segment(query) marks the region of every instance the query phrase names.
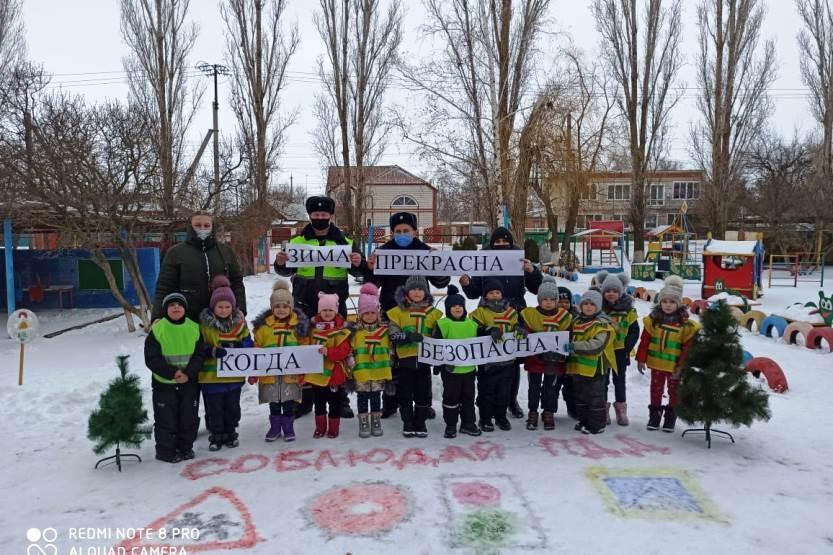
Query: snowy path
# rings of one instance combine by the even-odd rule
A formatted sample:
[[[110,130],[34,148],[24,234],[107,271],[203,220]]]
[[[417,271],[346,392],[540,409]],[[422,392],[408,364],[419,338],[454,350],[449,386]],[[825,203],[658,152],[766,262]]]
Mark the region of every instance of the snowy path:
[[[833,356],[742,332],[744,347],[755,355],[772,357],[784,368],[791,388],[786,394],[771,394],[772,421],[733,431],[736,445],[717,439],[709,452],[701,440],[645,430],[649,379],[629,370],[630,428],[611,427],[604,436],[589,438],[572,431],[572,422],[560,411],[555,432],[528,432],[515,419],[513,431],[443,440],[441,419],[430,422],[428,440],[401,438],[398,421],[385,421],[385,437],[359,440],[355,420],[344,422],[339,440],[313,440],[311,418],[299,419],[297,442],[264,444],[267,408],[257,405],[255,388],[244,389],[240,448],[209,454],[204,430],[197,441],[197,460],[174,466],[154,461],[152,440],[142,446],[143,464],[128,463],[121,475],[113,468],[92,470],[96,458],[86,437],[86,420],[107,382],[116,375],[114,356],[130,353],[132,368],[147,385],[149,374],[142,365],[142,336],[126,334],[122,319],[32,343],[27,349],[26,386],[16,387],[17,349],[10,341],[0,341],[3,386],[0,390],[0,419],[12,432],[12,440],[0,456],[0,485],[6,510],[0,513],[0,553],[24,553],[28,544],[45,546],[55,528],[57,553],[89,553],[127,552],[160,541],[121,541],[126,528],[199,529],[200,539],[165,540],[175,553],[234,551],[249,553],[559,553],[783,553],[833,552],[833,443],[829,440],[833,422]],[[765,312],[817,298],[818,287],[767,289]],[[261,275],[246,280],[252,317],[265,306],[273,276]],[[26,533],[33,527],[47,533],[36,541]],[[649,303],[636,301],[640,315],[648,313]],[[696,299],[698,286],[690,284],[685,292]],[[435,406],[439,408],[439,379],[435,379]],[[575,293],[587,287],[570,283]],[[150,410],[149,385],[144,404]]]

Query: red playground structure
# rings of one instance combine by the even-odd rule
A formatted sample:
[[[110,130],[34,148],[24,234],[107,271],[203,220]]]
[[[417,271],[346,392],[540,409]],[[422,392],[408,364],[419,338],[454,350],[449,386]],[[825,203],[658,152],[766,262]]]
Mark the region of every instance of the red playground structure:
[[[724,241],[711,239],[705,246],[702,254],[703,266],[703,275],[702,296],[705,300],[716,294],[729,291],[742,295],[748,299],[755,300],[761,295],[762,285],[762,273],[764,260],[763,247],[759,241]]]

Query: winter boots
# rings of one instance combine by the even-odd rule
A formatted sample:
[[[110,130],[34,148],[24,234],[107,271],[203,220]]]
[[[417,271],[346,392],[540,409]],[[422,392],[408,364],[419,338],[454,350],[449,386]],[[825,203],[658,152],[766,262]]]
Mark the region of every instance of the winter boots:
[[[327,415],[326,414],[322,415],[315,415],[315,429],[313,437],[316,438],[321,438],[327,435]]]
[[[544,430],[554,430],[556,426],[553,412],[543,411],[542,415],[542,419]]]
[[[526,429],[532,431],[537,430],[538,426],[538,416],[539,416],[537,411],[530,411],[527,418],[526,425]]]
[[[473,422],[469,423],[462,423],[460,427],[460,433],[462,433],[473,437],[477,437],[481,435],[481,431],[479,427]]]
[[[664,420],[662,428],[664,432],[671,433],[675,430],[676,414],[674,408],[670,406],[664,406]]]
[[[282,429],[282,425],[283,415],[270,415],[269,417],[270,427],[265,436],[265,442],[273,442],[281,437]]]
[[[359,438],[368,438],[371,436],[370,417],[369,413],[361,413],[358,415],[359,429]]]
[[[225,434],[224,439],[223,446],[227,448],[235,448],[239,446],[238,434],[235,432]]]
[[[332,439],[337,438],[339,434],[340,422],[340,417],[330,417],[328,420],[328,424],[327,437]]]
[[[209,437],[209,451],[215,452],[220,450],[222,448],[223,440],[223,436],[219,434],[210,434]]]
[[[524,413],[517,400],[515,400],[510,403],[509,408],[509,412],[511,416],[517,419],[523,418]]]
[[[428,437],[428,432],[426,422],[428,415],[428,406],[415,405],[413,425],[414,436],[420,438],[424,438]]]
[[[459,411],[459,407],[457,406],[451,407],[443,406],[443,418],[446,425],[444,433],[444,438],[455,438],[457,434],[457,423]]]
[[[283,415],[281,420],[284,439],[285,442],[291,442],[295,440],[296,436],[294,429],[294,421],[295,417],[293,413],[290,415]]]
[[[370,418],[371,436],[378,437],[383,435],[383,431],[381,423],[382,416],[382,412],[374,412],[370,414]]]
[[[649,405],[649,419],[647,425],[647,430],[656,430],[659,428],[663,410],[663,406],[659,406]]]
[[[627,414],[627,402],[614,402],[614,406],[616,421],[619,426],[628,426],[629,422]]]

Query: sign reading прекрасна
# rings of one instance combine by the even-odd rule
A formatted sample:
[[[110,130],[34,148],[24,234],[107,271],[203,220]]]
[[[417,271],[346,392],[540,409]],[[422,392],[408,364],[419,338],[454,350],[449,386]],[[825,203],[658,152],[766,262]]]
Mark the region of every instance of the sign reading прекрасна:
[[[310,374],[323,372],[323,355],[319,352],[320,346],[294,346],[290,347],[254,348],[226,348],[226,355],[217,359],[217,376],[226,378],[233,377],[268,376],[275,376],[295,374]]]
[[[506,276],[523,276],[524,250],[439,251],[407,250],[397,249],[378,249],[373,252],[376,258],[374,275],[425,275],[458,276],[462,275],[475,276],[499,275]]]
[[[432,365],[467,366],[502,362],[512,360],[518,357],[528,357],[550,352],[567,355],[566,346],[569,342],[569,332],[540,332],[521,337],[507,333],[501,341],[495,341],[489,336],[456,340],[424,337],[420,347],[418,362]]]

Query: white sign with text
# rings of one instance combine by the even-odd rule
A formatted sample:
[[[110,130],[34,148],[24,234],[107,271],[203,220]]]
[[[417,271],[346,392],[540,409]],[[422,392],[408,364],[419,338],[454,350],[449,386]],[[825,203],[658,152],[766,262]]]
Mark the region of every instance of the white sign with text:
[[[307,346],[278,347],[266,348],[226,348],[227,354],[217,360],[217,376],[227,378],[231,377],[272,376],[323,373],[323,355],[319,352],[320,346]]]
[[[518,357],[526,357],[551,352],[567,355],[566,346],[569,342],[569,332],[537,332],[524,337],[519,337],[509,333],[505,334],[502,341],[496,342],[487,336],[461,340],[439,339],[424,337],[420,345],[419,362],[431,365],[445,365],[458,366],[488,364],[512,360]]]

